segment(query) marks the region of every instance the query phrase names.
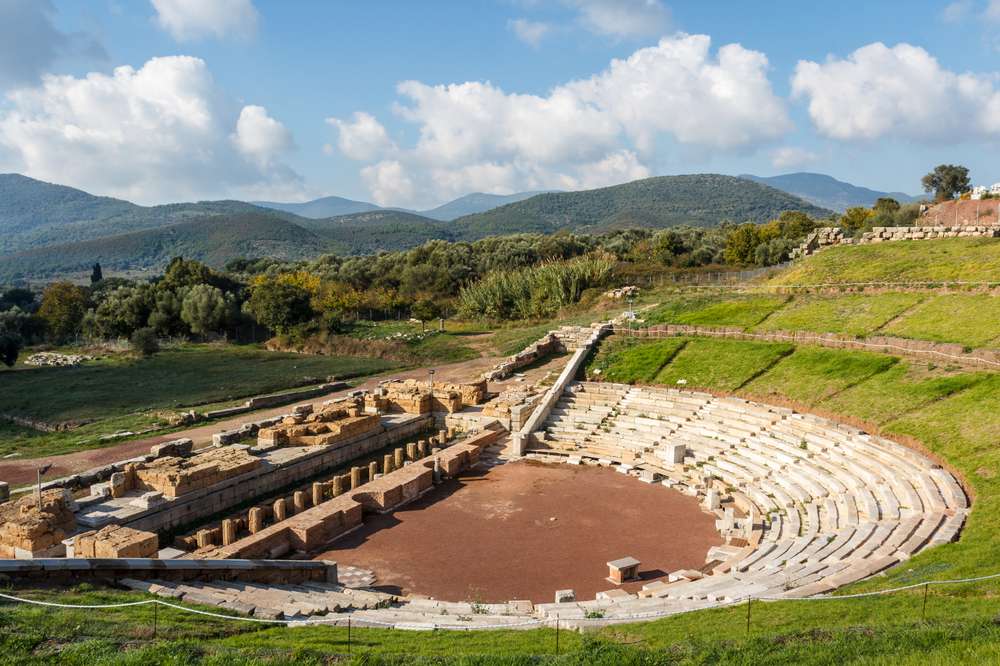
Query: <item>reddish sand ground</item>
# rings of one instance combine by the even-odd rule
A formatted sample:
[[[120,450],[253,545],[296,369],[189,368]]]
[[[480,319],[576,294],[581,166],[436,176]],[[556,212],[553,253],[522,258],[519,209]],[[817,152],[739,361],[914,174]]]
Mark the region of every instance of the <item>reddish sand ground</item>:
[[[415,593],[441,599],[495,602],[516,599],[551,602],[556,589],[575,589],[578,599],[592,599],[597,592],[615,587],[606,578],[608,561],[627,556],[639,558],[642,581],[622,586],[630,592],[679,568],[702,567],[708,547],[722,543],[711,515],[702,511],[694,498],[602,468],[515,462],[477,472],[443,484],[419,500],[390,515],[366,517],[365,526],[342,539],[319,557],[376,571],[378,588],[397,593]]]

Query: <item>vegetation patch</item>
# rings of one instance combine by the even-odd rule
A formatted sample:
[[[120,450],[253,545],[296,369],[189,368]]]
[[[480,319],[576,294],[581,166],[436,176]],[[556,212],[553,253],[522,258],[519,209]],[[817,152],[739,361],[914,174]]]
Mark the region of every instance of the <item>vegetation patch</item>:
[[[586,376],[591,377],[598,377],[606,381],[622,383],[645,383],[652,382],[661,368],[667,364],[681,349],[688,341],[683,338],[670,338],[654,341],[637,338],[620,338],[616,337],[604,342],[600,351],[586,367]]]
[[[886,293],[873,295],[849,295],[833,297],[800,297],[793,303],[776,312],[760,326],[758,330],[797,330],[839,333],[858,336],[869,335],[924,299],[924,295],[909,293]]]
[[[940,282],[947,281],[982,281],[1000,284],[1000,239],[982,238],[956,238],[921,241],[838,246],[828,248],[799,262],[793,267],[770,280],[770,285],[810,285],[885,282],[897,282],[906,283],[918,281]]]
[[[1000,333],[1000,297],[987,294],[944,294],[930,297],[898,320],[893,322],[885,329],[886,333],[903,337],[961,344],[973,347],[996,346]]]
[[[783,357],[794,351],[794,345],[734,340],[694,338],[655,376],[655,382],[667,385],[676,385],[679,380],[684,380],[687,387],[707,387],[729,391],[735,390],[773,365]]]
[[[801,403],[813,405],[892,367],[899,359],[883,355],[864,352],[833,350],[811,347],[798,347],[794,353],[781,360],[768,372],[744,387],[747,391],[760,396],[775,394],[786,396]]]
[[[672,300],[654,309],[644,316],[646,325],[653,325],[662,323],[707,326],[731,326],[745,328],[751,328],[767,318],[786,304],[788,297],[766,296],[759,296],[720,300],[708,298]]]

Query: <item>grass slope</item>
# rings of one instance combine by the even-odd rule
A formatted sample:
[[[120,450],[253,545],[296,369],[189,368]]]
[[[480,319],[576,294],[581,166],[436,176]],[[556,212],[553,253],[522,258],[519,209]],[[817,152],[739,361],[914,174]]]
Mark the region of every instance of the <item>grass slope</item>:
[[[799,262],[770,280],[768,284],[776,286],[878,282],[949,281],[980,281],[1000,283],[1000,239],[988,238],[955,238],[926,241],[896,242],[854,246],[838,246],[826,249]]]
[[[781,359],[794,351],[793,345],[763,343],[733,340],[696,339],[689,341],[673,360],[655,376],[654,381],[659,384],[676,385],[679,379],[686,381],[685,388],[711,388],[734,391],[771,367]]]
[[[1000,336],[1000,296],[985,294],[948,294],[929,297],[905,315],[885,328],[886,333],[903,337],[944,342],[953,342],[975,347],[994,346]]]
[[[850,295],[835,297],[800,297],[772,315],[757,329],[766,331],[775,330],[801,330],[819,332],[830,332],[861,336],[871,334],[924,299],[925,295],[910,293],[886,293],[875,297],[864,295]]]
[[[740,297],[724,299],[717,297],[673,298],[644,314],[643,319],[647,326],[664,323],[710,326],[730,326],[750,328],[758,324],[783,307],[789,301],[788,297],[772,296],[760,296],[758,297]]]

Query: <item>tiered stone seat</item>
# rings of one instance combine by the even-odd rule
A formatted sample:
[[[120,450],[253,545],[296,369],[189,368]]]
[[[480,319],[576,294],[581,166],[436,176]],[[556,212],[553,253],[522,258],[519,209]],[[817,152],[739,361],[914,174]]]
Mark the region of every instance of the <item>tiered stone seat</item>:
[[[565,401],[575,422],[600,423],[594,431],[570,440],[581,456],[594,455],[664,476],[664,485],[704,492],[709,482],[721,487],[754,516],[761,533],[753,545],[735,549],[732,564],[712,568],[717,572],[699,580],[665,584],[656,590],[662,612],[670,612],[681,601],[718,602],[748,594],[795,596],[821,593],[877,573],[930,545],[956,539],[970,507],[960,484],[949,472],[917,452],[899,444],[817,416],[746,401],[672,389],[632,388],[624,392],[616,384],[601,392],[592,384],[577,384],[573,396],[600,395],[608,397],[581,402],[574,397]],[[681,442],[686,447],[683,465],[668,464],[656,451]],[[564,618],[597,609],[582,601]],[[558,447],[561,431],[555,427],[548,432]],[[543,607],[542,613],[562,613],[567,609]]]

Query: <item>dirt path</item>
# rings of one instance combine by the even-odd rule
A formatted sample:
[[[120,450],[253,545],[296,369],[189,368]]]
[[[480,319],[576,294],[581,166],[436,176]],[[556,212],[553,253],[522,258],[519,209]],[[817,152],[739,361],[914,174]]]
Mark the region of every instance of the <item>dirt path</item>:
[[[378,588],[393,592],[415,593],[455,601],[503,602],[514,598],[550,603],[557,589],[575,589],[578,599],[593,599],[597,592],[615,587],[607,579],[609,561],[627,556],[639,558],[641,580],[621,587],[630,592],[677,569],[702,567],[708,547],[722,543],[712,515],[702,511],[696,498],[602,468],[539,464],[527,461],[507,463],[487,470],[476,470],[443,484],[416,501],[390,514],[367,517],[364,526],[339,540],[316,559],[327,559],[376,571]]]
[[[213,434],[222,430],[234,429],[245,423],[289,412],[289,405],[261,410],[191,428],[183,431],[115,444],[104,448],[87,450],[55,456],[32,459],[15,459],[0,461],[0,480],[7,482],[13,487],[35,482],[36,470],[40,465],[48,463],[53,465],[45,478],[52,479],[69,475],[146,453],[152,445],[184,437],[193,439],[196,448],[210,444]],[[430,366],[435,369],[435,381],[451,382],[470,381],[498,362],[499,357],[482,357],[450,364]],[[313,398],[314,404],[342,396],[351,391],[374,388],[380,380],[391,378],[411,378],[427,380],[429,367],[425,367],[377,375],[352,388]],[[526,372],[526,381],[534,381],[544,375],[550,363]],[[491,390],[502,390],[503,384],[491,385]]]

